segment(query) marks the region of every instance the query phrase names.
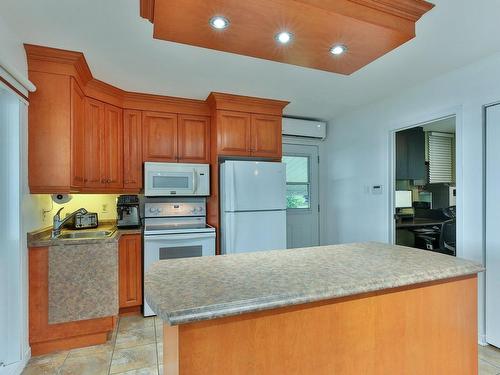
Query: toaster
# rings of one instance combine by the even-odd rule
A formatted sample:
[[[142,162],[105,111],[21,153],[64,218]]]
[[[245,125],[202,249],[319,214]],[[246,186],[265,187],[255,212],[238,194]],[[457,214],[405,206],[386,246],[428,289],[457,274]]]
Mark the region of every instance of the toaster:
[[[87,212],[86,214],[78,213],[74,216],[74,219],[70,226],[73,229],[82,229],[97,228],[98,226],[98,215],[97,213]]]

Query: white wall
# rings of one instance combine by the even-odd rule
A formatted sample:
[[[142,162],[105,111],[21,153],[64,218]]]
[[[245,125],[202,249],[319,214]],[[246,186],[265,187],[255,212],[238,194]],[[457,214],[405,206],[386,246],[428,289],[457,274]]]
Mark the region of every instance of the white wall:
[[[483,233],[483,105],[500,100],[500,53],[466,67],[450,72],[418,86],[336,118],[329,123],[327,143],[328,156],[323,171],[327,176],[327,186],[328,196],[324,206],[327,210],[326,217],[328,230],[326,234],[328,243],[341,243],[373,240],[387,242],[389,238],[390,213],[389,208],[389,135],[392,130],[432,119],[436,116],[451,113],[458,109],[458,127],[462,126],[462,143],[457,143],[458,152],[462,157],[463,190],[458,192],[463,198],[462,209],[463,225],[461,242],[459,251],[463,257],[484,263]],[[480,339],[484,334],[484,275],[480,275],[479,327]],[[383,184],[385,189],[382,195],[371,195],[365,188],[375,184]]]

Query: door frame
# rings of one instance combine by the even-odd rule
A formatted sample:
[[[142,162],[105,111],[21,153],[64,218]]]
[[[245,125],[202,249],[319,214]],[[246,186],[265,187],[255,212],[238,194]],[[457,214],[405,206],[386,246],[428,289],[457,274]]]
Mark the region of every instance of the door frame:
[[[387,194],[388,198],[388,217],[389,221],[388,242],[395,245],[395,238],[396,232],[394,219],[395,207],[394,208],[395,200],[396,156],[396,133],[400,131],[428,124],[440,120],[452,117],[455,117],[455,175],[457,192],[456,201],[456,208],[457,216],[456,220],[457,230],[456,244],[457,242],[456,257],[463,257],[463,235],[464,231],[463,224],[463,157],[462,153],[463,149],[463,106],[457,106],[437,112],[430,113],[414,120],[400,123],[390,129],[388,138],[389,144],[389,173],[388,190]]]
[[[318,179],[317,183],[318,205],[318,239],[320,246],[323,245],[322,239],[326,238],[324,230],[325,230],[322,225],[326,222],[323,217],[325,211],[323,208],[324,197],[321,195],[324,194],[324,189],[321,188],[322,185],[321,180],[322,173],[321,172],[321,163],[324,158],[323,140],[319,139],[315,139],[302,137],[290,136],[282,136],[282,143],[283,147],[286,143],[288,145],[305,146],[313,146],[317,147],[318,151],[319,160],[318,161]]]

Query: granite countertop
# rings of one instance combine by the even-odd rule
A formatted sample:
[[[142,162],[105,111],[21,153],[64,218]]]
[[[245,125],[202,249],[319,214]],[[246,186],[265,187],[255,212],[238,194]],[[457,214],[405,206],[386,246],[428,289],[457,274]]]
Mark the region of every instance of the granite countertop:
[[[474,274],[485,270],[481,264],[441,254],[410,248],[370,242],[363,243],[218,256],[158,261],[145,274],[145,298],[154,311],[167,323],[176,325],[329,299],[432,281]]]
[[[52,227],[44,228],[40,230],[28,233],[27,240],[27,244],[29,248],[65,245],[83,245],[88,244],[117,242],[122,235],[133,234],[141,234],[143,229],[139,228],[127,229],[117,228],[116,221],[100,221],[98,228],[74,230],[63,229],[61,233],[73,232],[96,231],[101,231],[108,230],[114,232],[110,237],[94,238],[68,239],[51,239],[51,233]]]

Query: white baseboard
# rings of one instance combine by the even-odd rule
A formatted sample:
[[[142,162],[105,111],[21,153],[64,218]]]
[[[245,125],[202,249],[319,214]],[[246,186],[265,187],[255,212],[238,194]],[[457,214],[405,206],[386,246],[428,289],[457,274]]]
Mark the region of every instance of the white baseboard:
[[[486,335],[482,334],[482,335],[480,334],[478,338],[478,344],[482,346],[487,346],[489,345],[487,341],[486,340]]]
[[[21,375],[23,371],[31,357],[31,349],[29,346],[28,348],[24,354],[23,358],[24,359],[20,361],[9,365],[5,367],[0,368],[0,375]]]

